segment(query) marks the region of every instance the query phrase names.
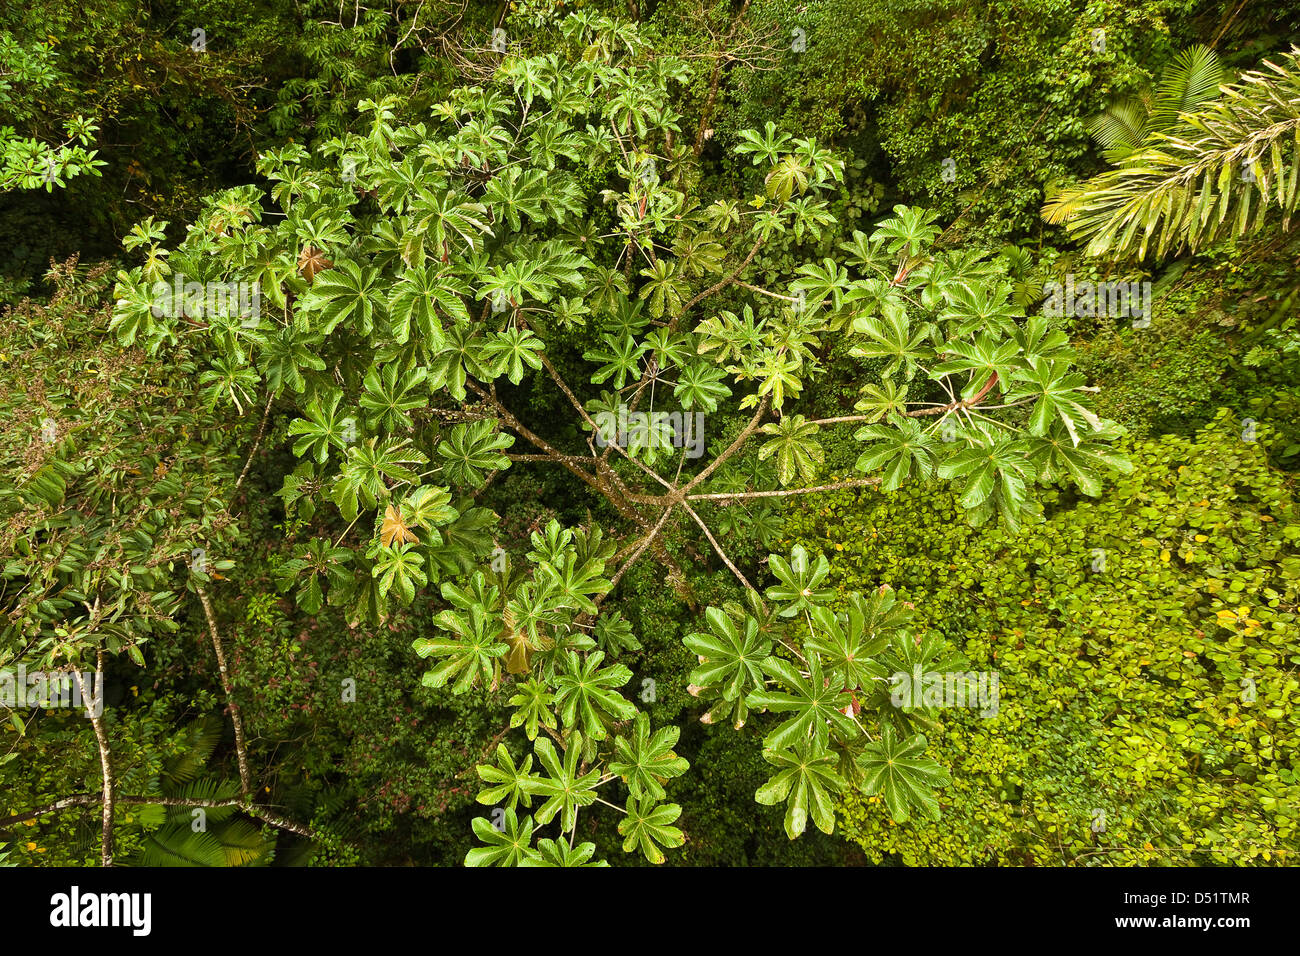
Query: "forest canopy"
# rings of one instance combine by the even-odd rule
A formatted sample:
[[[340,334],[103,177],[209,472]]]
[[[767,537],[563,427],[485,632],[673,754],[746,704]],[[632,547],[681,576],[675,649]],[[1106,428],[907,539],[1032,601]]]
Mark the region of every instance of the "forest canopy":
[[[0,578],[0,866],[1285,865],[1296,851],[1300,534],[1293,480],[1300,452],[1296,212],[1300,165],[1300,6],[1207,2],[703,0],[383,0],[351,9],[319,0],[87,1],[76,16],[51,0],[0,12]]]

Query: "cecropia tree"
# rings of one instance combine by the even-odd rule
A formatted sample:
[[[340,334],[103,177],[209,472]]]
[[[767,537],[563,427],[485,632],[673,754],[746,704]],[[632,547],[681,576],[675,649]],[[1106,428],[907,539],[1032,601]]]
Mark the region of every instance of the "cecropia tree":
[[[775,713],[763,743],[774,773],[756,799],[785,805],[788,835],[833,827],[832,794],[853,786],[882,797],[896,818],[935,811],[944,771],[924,754],[926,709],[890,705],[888,675],[941,666],[952,657],[936,639],[909,630],[907,609],[888,591],[840,596],[828,586],[828,560],[799,549],[766,562],[777,583],[760,592],[719,538],[770,535],[781,498],[838,488],[952,479],[974,522],[998,516],[1013,528],[1036,514],[1034,484],[1067,481],[1094,495],[1104,471],[1126,466],[1107,446],[1113,430],[1095,416],[1063,331],[1014,307],[1005,262],[943,245],[935,214],[900,206],[870,232],[845,235],[840,256],[802,265],[776,283],[759,283],[754,260],[775,237],[816,238],[839,231],[828,203],[842,187],[842,161],[815,141],[767,128],[744,133],[734,149],[755,192],[749,203],[710,197],[672,104],[674,84],[690,75],[684,62],[655,54],[634,28],[582,12],[562,21],[554,51],[543,57],[496,53],[491,83],[457,90],[421,124],[395,125],[391,102],[364,102],[370,131],[331,140],[314,156],[297,144],[261,156],[270,195],[250,186],[219,195],[173,251],[151,223],[139,233],[147,261],[120,275],[115,325],[123,341],[152,349],[184,335],[205,341],[204,395],[219,414],[288,414],[298,464],[280,491],[287,511],[312,535],[285,573],[304,612],[341,604],[355,621],[379,623],[394,606],[430,601],[441,636],[415,645],[432,662],[423,682],[460,693],[507,686],[512,713],[491,759],[480,767],[481,802],[502,808],[495,825],[480,819],[470,864],[590,865],[597,848],[575,841],[578,814],[604,805],[620,813],[624,847],[657,862],[684,839],[667,788],[688,766],[674,751],[679,729],[653,726],[625,691],[632,672],[618,658],[640,644],[608,597],[637,560],[657,560],[685,598],[688,586],[665,537],[689,530],[738,580],[738,600],[708,610],[686,644],[699,658],[691,689],[709,704],[705,719],[743,724],[754,711]],[[588,489],[601,524],[539,523],[525,555],[494,550],[495,515],[473,499],[499,472],[515,466],[561,468]],[[857,406],[834,418],[809,418],[800,400],[829,371],[832,349],[843,342],[863,384]],[[155,285],[176,285],[256,284],[260,307],[157,309]],[[855,479],[820,480],[824,436],[842,428],[864,443]],[[550,387],[570,420],[537,414],[529,396]],[[689,440],[673,425],[704,415],[706,441]]]

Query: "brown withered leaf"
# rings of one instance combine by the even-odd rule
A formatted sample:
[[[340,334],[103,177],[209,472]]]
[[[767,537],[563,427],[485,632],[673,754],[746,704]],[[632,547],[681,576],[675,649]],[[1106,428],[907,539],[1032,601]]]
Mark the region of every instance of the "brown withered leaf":
[[[503,629],[496,639],[507,644],[510,648],[505,657],[507,672],[511,674],[527,673],[531,668],[531,656],[535,649],[530,641],[526,632],[516,630],[513,615],[508,606],[503,611]]]
[[[403,520],[400,511],[389,503],[386,507],[385,514],[381,526],[381,542],[385,547],[392,548],[397,543],[413,543],[418,540],[417,536],[411,532]]]
[[[298,259],[297,267],[301,275],[306,279],[309,284],[313,282],[315,275],[322,271],[333,268],[333,262],[324,255],[323,251],[309,245],[304,247]]]

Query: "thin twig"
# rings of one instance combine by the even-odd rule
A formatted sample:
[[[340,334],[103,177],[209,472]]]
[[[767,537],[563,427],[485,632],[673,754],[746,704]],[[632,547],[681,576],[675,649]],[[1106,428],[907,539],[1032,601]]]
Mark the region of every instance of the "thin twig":
[[[853,487],[874,486],[880,484],[880,477],[850,479],[832,484],[783,490],[727,493],[703,494],[688,495],[687,499],[693,501],[702,500],[724,505],[743,499],[781,497],[827,491]]]

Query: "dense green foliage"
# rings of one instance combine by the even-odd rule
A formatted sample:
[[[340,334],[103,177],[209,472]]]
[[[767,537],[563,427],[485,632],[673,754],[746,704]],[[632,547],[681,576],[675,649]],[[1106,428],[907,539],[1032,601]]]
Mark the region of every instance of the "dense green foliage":
[[[914,864],[1061,864],[1101,857],[1115,865],[1198,862],[1219,865],[1283,858],[1296,847],[1296,660],[1300,659],[1295,602],[1300,588],[1300,529],[1291,493],[1267,463],[1259,441],[1243,442],[1239,422],[1225,413],[1194,438],[1147,439],[1133,445],[1134,469],[1096,502],[1054,501],[1045,524],[1019,533],[973,533],[959,522],[956,504],[947,492],[839,493],[823,505],[793,511],[786,527],[799,541],[835,552],[838,590],[854,589],[880,579],[917,607],[925,622],[963,650],[973,667],[999,671],[1001,706],[993,720],[965,710],[933,714],[954,783],[942,797],[943,820],[895,825],[880,807],[853,797],[842,805],[848,832],[870,857]],[[1103,832],[1093,832],[1097,810],[1105,812]]]
[[[91,703],[72,709],[52,682],[33,699],[0,700],[0,865],[1223,865],[1288,863],[1294,856],[1300,530],[1292,483],[1300,448],[1294,211],[1300,170],[1295,3],[1269,9],[1203,0],[958,4],[940,0],[521,0],[498,4],[386,0],[353,10],[325,0],[33,1],[0,11],[0,673],[57,673]]]

